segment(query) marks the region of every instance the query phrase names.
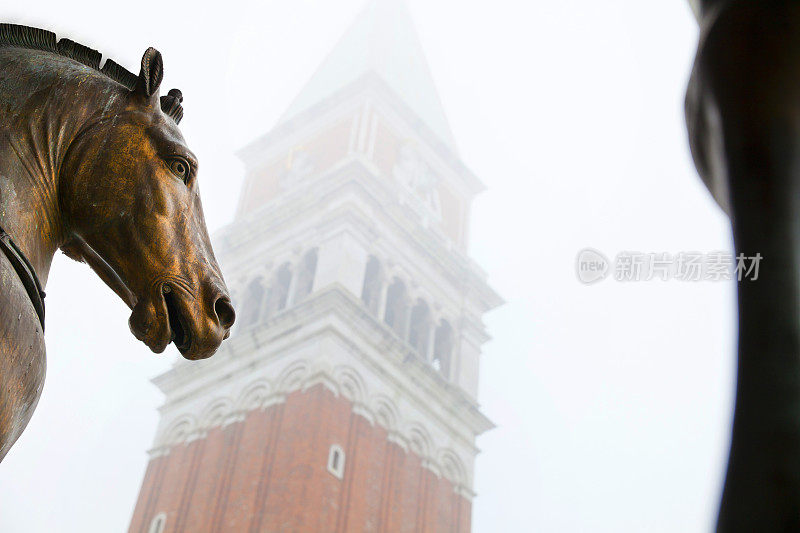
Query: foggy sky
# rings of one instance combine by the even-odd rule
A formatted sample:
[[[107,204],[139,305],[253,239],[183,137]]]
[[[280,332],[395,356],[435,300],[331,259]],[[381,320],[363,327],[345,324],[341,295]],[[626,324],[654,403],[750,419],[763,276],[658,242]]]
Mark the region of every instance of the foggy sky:
[[[729,225],[694,173],[688,153],[681,106],[698,30],[687,2],[645,0],[475,1],[407,0],[464,161],[489,187],[474,203],[469,251],[508,303],[485,317],[492,340],[483,347],[480,403],[498,428],[479,438],[473,531],[620,532],[700,532],[711,530],[727,452],[734,369],[734,288],[731,282],[605,282],[589,287],[578,284],[574,270],[575,253],[588,245],[612,256],[621,251],[662,252],[731,250]],[[155,355],[129,334],[127,308],[88,268],[57,255],[47,289],[48,374],[41,402],[27,430],[0,466],[0,532],[126,531],[143,475],[162,397],[148,379],[167,369],[177,352]],[[185,96],[182,132],[200,160],[200,185],[211,232],[231,221],[243,171],[233,152],[273,125],[362,7],[364,0],[309,0],[207,3],[180,1],[145,4],[94,2],[6,2],[3,20],[42,27],[97,49],[135,72],[146,46],[155,45],[165,57],[164,90],[178,86]]]

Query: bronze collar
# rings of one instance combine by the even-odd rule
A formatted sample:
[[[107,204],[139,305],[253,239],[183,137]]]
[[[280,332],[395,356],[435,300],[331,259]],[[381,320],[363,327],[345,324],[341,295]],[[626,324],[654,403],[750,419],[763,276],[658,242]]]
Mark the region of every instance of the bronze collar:
[[[45,303],[44,305],[45,292],[42,289],[39,281],[34,269],[20,249],[16,245],[9,234],[0,227],[0,249],[5,253],[22,282],[37,314],[44,334]]]

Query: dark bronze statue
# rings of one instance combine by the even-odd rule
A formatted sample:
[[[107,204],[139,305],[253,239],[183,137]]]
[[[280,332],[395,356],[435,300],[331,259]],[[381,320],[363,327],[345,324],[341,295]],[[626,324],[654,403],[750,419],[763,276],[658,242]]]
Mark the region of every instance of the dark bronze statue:
[[[71,258],[86,262],[132,309],[129,326],[134,335],[159,354],[173,341],[184,358],[197,359],[211,356],[229,332],[235,318],[226,287],[209,242],[197,184],[198,164],[177,127],[183,113],[181,92],[174,89],[164,96],[158,96],[163,70],[161,55],[152,47],[145,52],[138,77],[108,59],[101,69],[99,52],[40,29],[4,24],[0,25],[0,339],[0,461],[28,424],[41,392],[45,374],[44,315],[43,292],[54,253],[60,248]]]
[[[698,0],[695,5],[700,24],[700,42],[687,94],[686,113],[691,147],[696,167],[717,202],[730,215],[736,251],[747,256],[763,255],[758,279],[738,282],[738,371],[731,447],[717,527],[720,532],[800,532],[800,2],[789,0]]]

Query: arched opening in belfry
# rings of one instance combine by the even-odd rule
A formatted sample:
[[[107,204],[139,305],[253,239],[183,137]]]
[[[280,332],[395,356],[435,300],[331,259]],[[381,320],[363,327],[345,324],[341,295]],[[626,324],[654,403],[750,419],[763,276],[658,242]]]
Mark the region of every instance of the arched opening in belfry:
[[[276,275],[273,296],[275,303],[275,310],[280,311],[286,308],[288,302],[292,278],[292,272],[290,263],[286,263],[280,267]]]
[[[397,333],[402,336],[405,324],[406,312],[407,307],[406,302],[406,290],[405,285],[400,279],[395,279],[387,291],[386,304],[386,310],[384,316],[384,322]]]
[[[375,256],[370,256],[366,265],[364,281],[362,288],[361,298],[364,303],[373,313],[377,313],[380,302],[382,283],[381,266],[379,261]]]
[[[266,307],[266,318],[270,318],[276,313],[282,310],[287,306],[291,287],[292,277],[292,271],[290,263],[284,263],[277,271],[273,277],[273,281],[268,291]]]
[[[446,320],[442,320],[435,333],[433,355],[432,360],[432,364],[444,377],[449,377],[453,350],[453,331],[451,326]]]
[[[299,302],[306,298],[312,292],[317,264],[318,254],[317,249],[312,249],[306,253],[301,261],[298,276],[293,302]]]
[[[263,285],[263,281],[261,277],[257,277],[248,284],[243,299],[240,323],[244,327],[254,324],[259,320],[262,304],[264,299],[265,289]]]
[[[426,302],[419,299],[411,311],[408,334],[408,342],[424,360],[428,358],[428,345],[430,326],[430,311]]]

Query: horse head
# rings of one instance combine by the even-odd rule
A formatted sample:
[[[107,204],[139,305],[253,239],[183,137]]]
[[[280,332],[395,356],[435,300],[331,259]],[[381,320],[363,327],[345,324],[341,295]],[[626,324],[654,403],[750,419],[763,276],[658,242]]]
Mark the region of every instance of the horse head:
[[[135,89],[112,94],[103,112],[85,126],[69,146],[59,184],[59,205],[69,231],[68,241],[61,247],[69,256],[87,262],[132,310],[128,325],[135,336],[159,354],[172,340],[185,359],[199,359],[211,356],[228,333],[236,317],[222,275],[213,253],[206,227],[197,183],[198,163],[178,128],[182,113],[180,92],[174,89],[165,96],[158,96],[164,67],[159,52],[152,48],[145,52]]]

